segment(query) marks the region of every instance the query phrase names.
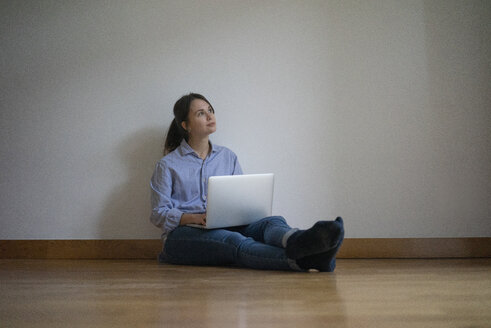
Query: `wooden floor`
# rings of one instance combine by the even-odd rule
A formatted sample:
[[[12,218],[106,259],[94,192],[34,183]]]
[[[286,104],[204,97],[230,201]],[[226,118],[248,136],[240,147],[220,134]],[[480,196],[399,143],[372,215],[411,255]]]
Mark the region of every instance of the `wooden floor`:
[[[160,265],[155,261],[57,260],[0,260],[0,327],[7,327],[405,327],[491,327],[491,259],[436,260],[352,260],[338,260],[338,267],[335,273],[300,273],[261,271],[231,268],[195,267]]]

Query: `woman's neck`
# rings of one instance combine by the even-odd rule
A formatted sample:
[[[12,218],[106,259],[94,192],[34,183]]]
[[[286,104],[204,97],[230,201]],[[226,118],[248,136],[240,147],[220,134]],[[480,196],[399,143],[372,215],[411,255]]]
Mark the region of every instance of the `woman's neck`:
[[[207,136],[206,138],[200,139],[189,138],[188,143],[191,148],[197,153],[200,158],[204,160],[208,155],[211,149],[209,142],[209,138]]]

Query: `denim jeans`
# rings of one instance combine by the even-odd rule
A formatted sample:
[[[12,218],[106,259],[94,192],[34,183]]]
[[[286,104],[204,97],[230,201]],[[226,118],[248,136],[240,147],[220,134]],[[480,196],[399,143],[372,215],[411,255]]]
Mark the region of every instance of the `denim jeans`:
[[[168,234],[163,251],[159,258],[163,262],[174,264],[196,265],[227,266],[235,265],[241,267],[270,270],[288,270],[301,271],[295,261],[287,258],[285,252],[286,241],[289,236],[298,229],[293,229],[288,225],[283,217],[277,216],[272,216],[260,220],[249,225],[224,229],[217,229],[209,230],[185,226],[180,226]]]

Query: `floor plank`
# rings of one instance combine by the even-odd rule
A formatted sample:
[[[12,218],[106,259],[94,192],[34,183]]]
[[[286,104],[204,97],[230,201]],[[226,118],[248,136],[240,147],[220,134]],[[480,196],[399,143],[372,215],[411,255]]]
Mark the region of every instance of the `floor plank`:
[[[154,261],[134,260],[0,260],[0,322],[7,327],[209,327],[491,327],[491,259],[415,260],[347,260],[338,260],[338,267],[335,273],[299,273],[249,270],[235,268],[195,267],[160,265]]]

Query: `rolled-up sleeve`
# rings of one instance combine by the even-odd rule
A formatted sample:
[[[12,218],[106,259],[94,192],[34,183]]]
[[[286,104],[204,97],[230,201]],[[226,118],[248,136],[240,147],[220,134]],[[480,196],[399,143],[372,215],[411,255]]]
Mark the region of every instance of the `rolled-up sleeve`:
[[[152,210],[150,219],[153,224],[161,229],[165,232],[169,232],[175,229],[179,224],[183,212],[182,212],[174,206],[171,196],[172,194],[172,178],[170,170],[161,162],[157,163],[157,164],[150,183],[151,191],[151,206]]]

